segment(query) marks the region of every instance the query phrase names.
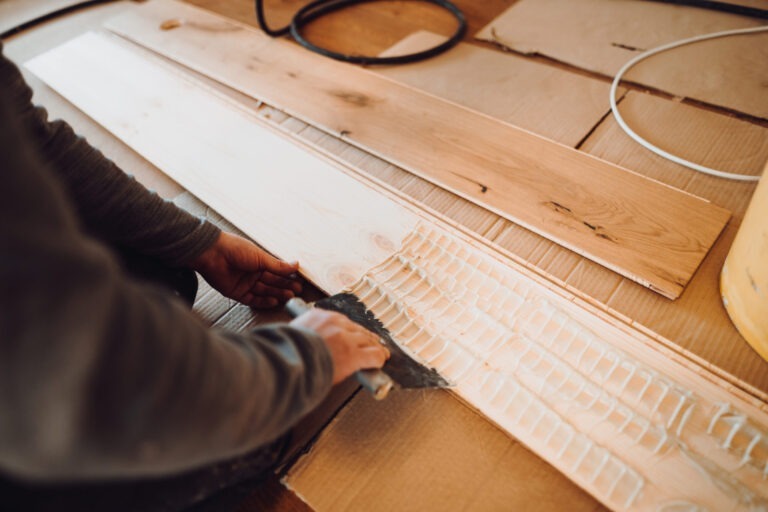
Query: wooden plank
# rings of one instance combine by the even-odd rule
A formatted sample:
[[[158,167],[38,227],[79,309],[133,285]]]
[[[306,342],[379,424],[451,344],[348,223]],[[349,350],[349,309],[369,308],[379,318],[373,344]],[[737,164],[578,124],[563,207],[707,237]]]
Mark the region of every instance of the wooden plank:
[[[510,54],[462,43],[447,53],[423,62],[399,66],[374,68],[377,73],[524,129],[572,147],[577,146],[610,109],[608,100],[609,84],[605,81],[585,76]],[[434,46],[446,38],[430,32],[420,31],[409,36],[387,50],[384,55],[394,55],[414,52]]]
[[[674,6],[640,0],[520,0],[478,33],[477,37],[523,53],[539,53],[576,66],[610,76],[615,75],[622,65],[642,51],[691,36],[731,29],[760,26],[761,20],[690,7]],[[625,76],[626,80],[657,88],[677,96],[691,98],[768,119],[768,97],[765,93],[765,82],[768,75],[768,33],[719,39],[695,44],[657,55],[638,65]]]
[[[257,122],[257,117],[228,100],[167,72],[161,64],[147,60],[104,36],[89,33],[31,61],[26,66],[49,83],[55,83],[57,91],[88,112],[91,116],[194,194],[202,198],[251,237],[263,242],[266,248],[282,258],[301,261],[303,273],[327,292],[338,291],[358,277],[362,272],[388,255],[415,223],[417,217],[313,155],[296,149],[294,144]],[[343,230],[332,229],[340,219],[358,219],[357,227],[348,226]],[[111,98],[131,98],[131,101],[109,101],[106,95],[92,95],[93,90],[111,91]],[[123,80],[124,75],[147,76],[148,80]],[[185,109],[194,104],[195,115],[190,117]],[[167,101],[173,96],[184,97],[182,102]],[[324,205],[337,204],[337,210],[328,211]],[[106,62],[116,63],[117,68],[106,69]],[[58,55],[70,55],[68,59],[58,59]],[[219,137],[225,126],[227,137]]]
[[[727,211],[675,190],[475,112],[396,83],[361,69],[326,59],[237,24],[176,2],[151,3],[109,23],[110,29],[179,62],[334,134],[341,134],[344,139],[553,240],[672,299],[679,295],[729,218]],[[185,21],[172,30],[161,30],[162,21],[181,18]]]
[[[337,278],[325,280],[329,287],[344,281],[323,257],[329,239],[345,251],[334,259],[344,261],[345,272],[354,272],[360,261],[388,252],[388,258],[351,288],[416,356],[434,365],[457,385],[457,393],[605,503],[617,509],[635,505],[649,511],[679,499],[691,500],[694,492],[706,505],[727,511],[728,499],[753,503],[765,499],[761,472],[768,459],[768,405],[726,384],[713,375],[508,259],[491,245],[423,214],[429,222],[413,227],[414,213],[340,171],[297,158],[277,141],[285,139],[261,127],[257,117],[104,36],[88,34],[32,61],[30,67],[83,109],[137,149],[226,210],[224,214],[241,227],[271,241],[266,247],[303,247],[322,261],[309,260],[303,271]],[[260,138],[268,142],[278,176],[288,175],[293,196],[311,203],[270,221],[282,231],[302,232],[304,237],[272,233],[267,225],[253,225],[253,219],[275,211],[275,203],[258,199],[276,196],[284,212],[283,179],[253,180]],[[391,243],[369,244],[370,237],[395,230],[409,233],[398,252]],[[344,203],[358,204],[345,194],[361,195],[366,207],[376,213],[375,230],[369,226],[373,214],[352,214]],[[321,233],[303,234],[307,214],[326,221]],[[243,311],[234,310],[220,321],[239,327],[251,321]],[[551,366],[561,378],[536,385]],[[529,397],[526,407],[507,407],[506,401]],[[372,230],[370,236],[355,236],[360,223]],[[507,395],[505,386],[517,386],[525,391]],[[321,185],[337,191],[329,196],[317,190]],[[262,185],[261,196],[245,185]],[[590,380],[581,386],[570,377]],[[577,391],[568,401],[561,394]],[[563,424],[564,436],[553,434]],[[338,234],[329,236],[329,224]],[[687,487],[680,482],[700,482]],[[344,179],[333,179],[330,170]],[[569,364],[575,371],[563,373]]]

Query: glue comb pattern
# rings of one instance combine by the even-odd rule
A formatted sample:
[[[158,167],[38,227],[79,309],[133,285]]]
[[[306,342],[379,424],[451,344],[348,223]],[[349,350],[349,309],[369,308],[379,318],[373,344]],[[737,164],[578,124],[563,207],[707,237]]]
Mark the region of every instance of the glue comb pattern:
[[[420,225],[404,241],[401,250],[370,271],[350,289],[384,324],[397,342],[417,359],[435,368],[455,386],[455,392],[612,509],[667,510],[746,510],[768,506],[768,428],[762,413],[684,366],[668,361],[658,364],[659,355],[638,332],[633,335],[594,315],[588,315],[579,305],[459,238],[432,226]],[[752,409],[759,420],[741,409]]]

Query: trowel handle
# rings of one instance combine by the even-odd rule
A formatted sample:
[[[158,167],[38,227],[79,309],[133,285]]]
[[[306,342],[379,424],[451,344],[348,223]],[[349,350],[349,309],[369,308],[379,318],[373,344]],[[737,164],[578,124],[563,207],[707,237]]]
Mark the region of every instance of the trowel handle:
[[[391,377],[383,371],[379,369],[365,369],[355,372],[355,377],[362,386],[367,391],[377,400],[381,400],[385,398],[393,387],[394,383]],[[293,317],[297,317],[311,310],[312,306],[300,298],[296,297],[289,300],[286,304],[285,308]]]
[[[295,318],[311,310],[312,306],[302,299],[297,297],[295,297],[288,300],[285,306],[286,311],[293,317]]]

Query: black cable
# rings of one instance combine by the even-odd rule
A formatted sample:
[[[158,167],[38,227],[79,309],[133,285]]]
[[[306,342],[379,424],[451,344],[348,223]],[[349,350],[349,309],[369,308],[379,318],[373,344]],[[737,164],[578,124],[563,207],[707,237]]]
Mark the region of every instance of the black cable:
[[[461,41],[467,30],[466,21],[462,11],[448,0],[414,0],[438,5],[448,11],[454,16],[458,23],[455,33],[446,41],[432,48],[411,54],[389,57],[379,57],[345,54],[329,50],[318,46],[305,39],[301,32],[303,27],[320,17],[353,5],[383,0],[315,0],[298,10],[288,25],[279,29],[273,29],[268,26],[264,15],[263,0],[255,0],[256,15],[260,27],[264,32],[273,37],[289,34],[302,46],[312,51],[337,60],[358,64],[371,65],[385,65],[411,63],[435,56],[451,48]]]
[[[768,19],[768,10],[723,2],[710,0],[650,0],[659,2],[700,8],[722,12],[764,19]]]
[[[42,23],[63,15],[82,9],[100,4],[113,2],[117,0],[88,0],[68,6],[62,8],[27,21],[8,29],[0,34],[0,41],[10,37]]]

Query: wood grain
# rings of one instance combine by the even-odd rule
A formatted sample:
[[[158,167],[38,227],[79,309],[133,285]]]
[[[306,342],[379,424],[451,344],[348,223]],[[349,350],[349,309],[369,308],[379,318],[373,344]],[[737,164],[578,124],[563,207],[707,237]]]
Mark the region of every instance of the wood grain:
[[[692,36],[731,29],[760,26],[761,20],[703,9],[636,0],[615,1],[607,0],[520,0],[478,33],[477,37],[526,54],[536,53],[612,77],[623,64],[643,51]],[[626,80],[660,89],[677,96],[690,98],[768,119],[768,97],[765,93],[765,85],[768,74],[768,33],[717,39],[683,47],[654,56],[639,64],[626,75]]]
[[[165,67],[126,48],[116,38],[88,33],[30,61],[26,66],[71,101],[194,194],[205,198],[210,205],[280,258],[302,263],[302,273],[328,293],[337,292],[390,253],[416,222],[416,216],[314,155],[299,149],[284,137],[261,125],[255,116],[226,99],[201,88]],[[357,228],[334,229],[340,219],[358,219]],[[111,92],[94,96],[93,90]],[[337,205],[332,211],[326,205]]]
[[[727,211],[614,166],[480,114],[388,80],[367,71],[319,57],[281,41],[271,40],[257,32],[177,2],[152,3],[107,24],[110,29],[177,61],[307,121],[478,204],[559,243],[670,298],[677,298],[729,218]],[[166,19],[184,19],[182,26],[166,32],[158,28]]]

